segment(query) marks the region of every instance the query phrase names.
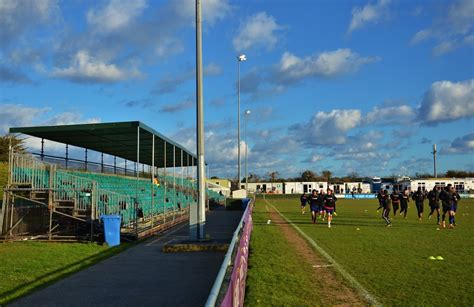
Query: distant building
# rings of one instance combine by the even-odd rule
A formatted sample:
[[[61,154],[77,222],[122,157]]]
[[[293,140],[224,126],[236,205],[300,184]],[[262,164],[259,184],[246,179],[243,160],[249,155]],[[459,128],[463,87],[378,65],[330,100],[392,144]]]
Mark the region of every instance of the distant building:
[[[326,191],[327,187],[327,182],[285,182],[285,186],[284,193],[287,194],[296,194],[311,193],[313,189],[318,191],[322,190]]]
[[[220,179],[218,178],[214,179],[208,178],[207,181],[208,182],[212,183],[216,185],[222,186],[222,187],[230,189],[231,187],[231,181],[227,179]]]
[[[266,182],[250,183],[249,181],[248,186],[248,191],[251,193],[267,193],[280,194],[284,194],[284,186],[285,186],[283,182]]]
[[[231,184],[230,180],[226,179],[207,179],[206,181],[208,185],[208,189],[212,190],[225,196],[228,197],[231,195]]]
[[[474,184],[474,178],[427,178],[425,179],[416,179],[409,182],[411,191],[416,191],[420,187],[423,191],[427,191],[432,190],[435,186],[439,186],[443,188],[449,184],[451,184],[455,188],[458,193],[467,193],[473,188]],[[409,184],[406,181],[405,184]]]
[[[355,193],[364,194],[371,193],[371,185],[370,183],[358,182],[348,182],[344,183],[344,193],[348,193],[347,194],[354,192]]]

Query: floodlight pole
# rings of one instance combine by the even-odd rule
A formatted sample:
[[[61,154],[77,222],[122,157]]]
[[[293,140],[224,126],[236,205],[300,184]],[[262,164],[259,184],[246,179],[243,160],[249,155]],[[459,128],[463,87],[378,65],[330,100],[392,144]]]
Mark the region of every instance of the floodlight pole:
[[[433,163],[434,169],[434,178],[437,178],[436,158],[437,150],[436,144],[433,144],[433,153],[432,151],[433,157],[433,162],[434,164]]]
[[[237,99],[238,97],[237,106],[237,130],[238,152],[238,175],[237,173],[238,179],[238,189],[240,189],[241,185],[241,156],[240,135],[240,63],[244,61],[246,61],[246,56],[242,54],[237,57],[238,69],[238,82]]]
[[[241,185],[241,161],[240,140],[240,64],[241,60],[238,60],[238,93],[237,114],[237,130],[238,150],[238,173],[237,177],[238,181],[238,185],[237,189],[239,190]]]
[[[204,238],[205,214],[205,202],[206,198],[205,189],[205,171],[204,148],[204,119],[203,96],[203,84],[202,61],[202,31],[201,8],[201,0],[195,0],[196,26],[196,98],[197,106],[196,110],[197,134],[197,180],[198,198],[197,205],[192,205],[190,211],[190,235],[191,239],[199,240]]]
[[[248,152],[247,133],[247,124],[248,116],[249,116],[251,112],[250,110],[246,110],[244,114],[244,120],[245,118],[244,125],[244,130],[245,148],[245,189],[247,194],[248,192],[248,170],[247,166],[248,162]]]

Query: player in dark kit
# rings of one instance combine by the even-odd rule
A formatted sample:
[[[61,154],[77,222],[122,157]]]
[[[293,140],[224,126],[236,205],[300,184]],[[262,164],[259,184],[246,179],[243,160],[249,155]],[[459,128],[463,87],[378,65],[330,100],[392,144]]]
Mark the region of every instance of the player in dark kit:
[[[415,202],[418,214],[419,221],[423,220],[422,219],[424,208],[425,193],[421,190],[421,187],[418,187],[417,191],[413,194],[412,198]]]
[[[383,208],[382,200],[383,198],[384,193],[384,189],[382,187],[377,194],[377,198],[379,203],[379,207],[377,208],[377,212],[379,212],[379,210]]]
[[[450,228],[452,228],[456,225],[455,221],[455,217],[457,210],[458,201],[460,200],[460,196],[453,186],[452,188],[451,186],[451,202],[450,221]]]
[[[337,200],[337,199],[334,194],[333,194],[331,189],[327,189],[327,193],[324,198],[324,207],[328,217],[328,228],[331,228],[332,216],[334,212],[335,204]]]
[[[312,218],[312,222],[316,224],[316,220],[319,209],[319,205],[318,204],[320,196],[317,191],[318,190],[313,190],[311,194],[310,200],[310,206]]]
[[[381,196],[381,204],[383,208],[382,217],[385,220],[387,227],[391,227],[391,222],[389,217],[390,207],[390,198],[387,190],[384,190],[383,194]]]
[[[447,187],[440,192],[439,197],[442,203],[442,227],[445,228],[446,226],[445,222],[445,218],[447,214],[450,215],[451,209],[451,184],[448,184]]]
[[[396,188],[392,193],[391,192],[390,198],[392,202],[393,211],[393,215],[396,216],[398,210],[400,205],[400,194]]]
[[[304,194],[300,197],[301,207],[302,214],[306,213],[305,212],[305,208],[307,204],[308,200],[308,197],[306,193],[302,193]]]
[[[400,194],[400,207],[401,205],[400,215],[402,215],[403,213],[405,220],[406,218],[407,213],[409,198],[409,193],[408,188],[405,188],[403,192],[401,193]]]
[[[431,219],[432,216],[435,211],[437,212],[437,223],[440,224],[440,207],[439,203],[440,197],[439,199],[440,192],[440,188],[439,186],[435,186],[428,194],[427,196],[429,201],[430,210],[429,217],[427,218]]]
[[[325,195],[324,190],[321,189],[319,193],[318,202],[319,217],[324,221],[325,217],[324,203],[324,199]]]

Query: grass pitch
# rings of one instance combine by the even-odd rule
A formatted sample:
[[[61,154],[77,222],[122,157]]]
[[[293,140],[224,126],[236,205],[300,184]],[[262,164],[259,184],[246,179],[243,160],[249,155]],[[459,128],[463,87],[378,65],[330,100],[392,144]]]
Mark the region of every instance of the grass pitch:
[[[129,246],[127,243],[120,246],[111,248],[91,243],[58,243],[36,242],[11,242],[9,243],[0,243],[0,305],[6,304],[37,289],[44,287],[58,280],[98,262],[121,251]]]
[[[438,229],[435,216],[429,221],[427,217],[430,208],[425,204],[425,216],[421,224],[417,219],[414,204],[410,202],[407,220],[391,214],[393,227],[387,228],[379,213],[375,212],[378,205],[377,200],[348,200],[340,199],[337,204],[338,216],[334,218],[331,230],[320,219],[316,225],[311,224],[310,214],[301,215],[298,197],[273,196],[266,199],[284,215],[308,235],[328,253],[366,289],[385,305],[435,305],[472,306],[474,302],[474,265],[471,260],[474,253],[474,200],[463,199],[459,204],[456,220],[458,226],[454,229]],[[275,295],[279,299],[276,303],[293,305],[293,299],[304,305],[321,305],[321,303],[308,297],[319,286],[304,281],[312,278],[310,270],[304,267],[291,247],[278,233],[276,228],[261,222],[267,219],[264,200],[258,198],[255,210],[255,226],[251,243],[251,251],[247,302],[248,306],[260,302],[275,302]],[[294,285],[277,276],[280,272],[287,279],[287,274],[300,281]],[[430,256],[442,256],[445,261],[429,260]],[[295,260],[300,263],[300,269],[296,268]],[[270,263],[276,263],[271,271]]]

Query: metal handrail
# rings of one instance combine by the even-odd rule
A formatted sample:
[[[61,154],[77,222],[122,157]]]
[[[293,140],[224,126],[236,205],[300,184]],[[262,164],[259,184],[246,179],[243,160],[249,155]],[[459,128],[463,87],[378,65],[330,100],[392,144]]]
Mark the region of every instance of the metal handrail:
[[[253,200],[251,199],[248,204],[234,233],[230,244],[215,281],[209,295],[205,305],[207,307],[214,307],[216,303],[219,294],[228,268],[232,263],[232,256],[238,240],[239,240],[239,234],[242,229],[247,210],[250,210]]]

